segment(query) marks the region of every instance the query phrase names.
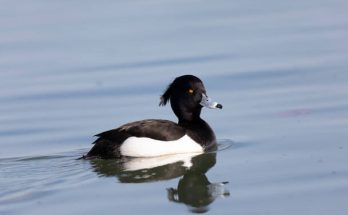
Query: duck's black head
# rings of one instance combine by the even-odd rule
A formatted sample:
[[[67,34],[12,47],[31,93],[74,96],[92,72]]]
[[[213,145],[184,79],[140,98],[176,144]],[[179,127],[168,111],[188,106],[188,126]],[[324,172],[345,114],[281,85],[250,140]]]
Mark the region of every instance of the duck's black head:
[[[160,105],[165,105],[170,99],[171,106],[175,114],[178,118],[179,122],[184,121],[192,121],[196,119],[200,119],[201,110],[203,106],[214,109],[217,108],[222,108],[222,105],[216,102],[212,102],[207,96],[205,88],[202,81],[198,78],[192,75],[185,75],[176,78],[167,88],[163,95],[161,97]]]

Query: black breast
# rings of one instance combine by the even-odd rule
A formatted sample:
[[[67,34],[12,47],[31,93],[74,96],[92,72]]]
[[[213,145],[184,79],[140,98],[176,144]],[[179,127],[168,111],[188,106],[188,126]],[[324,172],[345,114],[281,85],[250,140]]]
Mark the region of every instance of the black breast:
[[[214,132],[208,124],[204,120],[200,119],[198,119],[198,120],[190,122],[185,122],[179,123],[182,127],[186,128],[188,136],[189,136],[195,141],[203,146],[205,150],[215,150],[216,148],[216,138]]]

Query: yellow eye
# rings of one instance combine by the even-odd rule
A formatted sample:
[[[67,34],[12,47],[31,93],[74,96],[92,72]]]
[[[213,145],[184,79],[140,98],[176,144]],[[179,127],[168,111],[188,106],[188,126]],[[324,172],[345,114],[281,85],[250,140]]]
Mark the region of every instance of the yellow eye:
[[[190,88],[189,88],[188,92],[189,94],[193,94],[194,90]]]

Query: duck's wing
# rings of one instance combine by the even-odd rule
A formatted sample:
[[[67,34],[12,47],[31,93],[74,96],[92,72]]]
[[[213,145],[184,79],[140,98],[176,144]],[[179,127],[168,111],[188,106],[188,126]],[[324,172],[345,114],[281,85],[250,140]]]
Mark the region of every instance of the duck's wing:
[[[173,122],[166,120],[162,120],[148,119],[150,120],[145,120],[129,123],[114,129],[100,133],[96,135],[98,138],[94,141],[94,145],[90,151],[88,152],[87,157],[97,156],[102,157],[120,157],[119,151],[119,147],[127,138],[132,137],[145,137],[157,140],[166,141],[170,141],[179,139],[185,135],[186,131],[184,128]]]
[[[138,121],[126,124],[115,129],[103,132],[94,136],[100,137],[94,142],[98,142],[99,139],[107,139],[113,141],[119,142],[120,135],[130,137],[130,136],[141,137],[147,137],[153,139],[165,141],[177,140],[178,139],[185,135],[186,131],[184,128],[173,122],[166,120],[162,120],[151,119],[147,120]]]

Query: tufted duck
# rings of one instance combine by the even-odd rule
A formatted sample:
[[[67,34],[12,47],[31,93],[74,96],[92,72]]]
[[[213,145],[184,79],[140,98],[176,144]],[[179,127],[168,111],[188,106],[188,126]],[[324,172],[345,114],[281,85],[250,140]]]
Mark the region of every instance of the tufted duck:
[[[201,80],[193,75],[185,75],[176,78],[168,87],[160,99],[160,106],[166,105],[169,100],[173,111],[178,119],[178,124],[167,120],[151,119],[133,122],[121,126],[115,129],[103,132],[96,135],[98,137],[91,149],[84,158],[92,158],[96,157],[103,158],[120,158],[124,156],[135,157],[151,157],[171,154],[186,153],[199,153],[216,148],[216,140],[214,132],[206,122],[199,117],[203,106],[213,109],[217,108],[222,109],[222,105],[211,101],[207,96],[205,88]]]

